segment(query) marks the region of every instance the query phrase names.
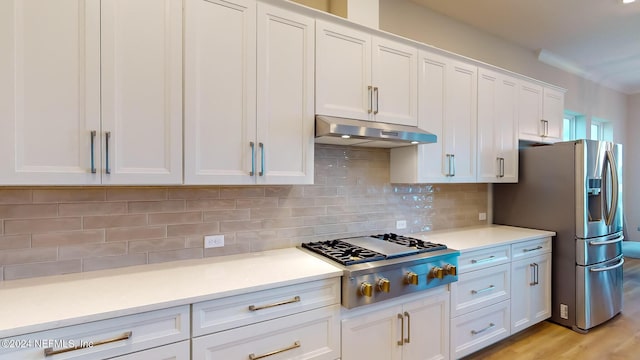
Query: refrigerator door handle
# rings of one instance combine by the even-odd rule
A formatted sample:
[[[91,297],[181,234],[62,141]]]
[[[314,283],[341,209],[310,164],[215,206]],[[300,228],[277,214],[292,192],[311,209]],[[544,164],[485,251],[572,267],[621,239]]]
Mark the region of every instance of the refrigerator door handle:
[[[596,246],[601,245],[605,245],[612,244],[620,242],[624,240],[624,235],[620,235],[619,237],[612,240],[602,241],[590,241],[589,244],[590,245]]]
[[[611,181],[611,186],[612,192],[610,202],[610,207],[607,212],[607,216],[605,221],[608,226],[612,225],[617,211],[618,197],[618,183],[617,165],[612,151],[607,149],[606,154],[607,162],[611,173],[611,177],[607,177],[607,181]]]
[[[620,258],[620,261],[616,265],[599,268],[593,268],[589,269],[589,271],[594,272],[602,272],[607,271],[621,267],[624,263],[625,262],[624,258]]]

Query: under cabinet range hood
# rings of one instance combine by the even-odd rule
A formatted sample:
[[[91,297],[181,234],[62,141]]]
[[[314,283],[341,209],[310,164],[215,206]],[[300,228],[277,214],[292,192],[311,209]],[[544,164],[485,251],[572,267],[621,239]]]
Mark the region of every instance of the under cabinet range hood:
[[[437,142],[437,136],[414,126],[400,125],[359,120],[328,116],[320,115],[316,115],[315,122],[315,143],[385,148],[397,147],[431,143]]]

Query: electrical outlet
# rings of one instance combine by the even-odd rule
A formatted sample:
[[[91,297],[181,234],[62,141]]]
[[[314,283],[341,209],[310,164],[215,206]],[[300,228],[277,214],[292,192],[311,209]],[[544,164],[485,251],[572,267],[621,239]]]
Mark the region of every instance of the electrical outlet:
[[[224,235],[210,235],[204,237],[204,248],[208,248],[223,247],[224,245]]]
[[[485,221],[487,218],[487,214],[483,212],[482,212],[480,213],[479,214],[479,221]]]
[[[568,319],[568,306],[565,304],[560,304],[560,317],[564,319]]]
[[[406,220],[398,220],[396,223],[396,229],[406,229],[407,225]]]

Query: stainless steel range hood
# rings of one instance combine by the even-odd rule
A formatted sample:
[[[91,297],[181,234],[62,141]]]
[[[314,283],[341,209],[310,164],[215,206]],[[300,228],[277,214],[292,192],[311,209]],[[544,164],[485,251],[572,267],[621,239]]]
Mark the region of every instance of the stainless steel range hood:
[[[320,115],[316,115],[315,122],[315,131],[316,143],[372,147],[388,148],[437,142],[437,136],[414,126],[399,125],[335,117]]]

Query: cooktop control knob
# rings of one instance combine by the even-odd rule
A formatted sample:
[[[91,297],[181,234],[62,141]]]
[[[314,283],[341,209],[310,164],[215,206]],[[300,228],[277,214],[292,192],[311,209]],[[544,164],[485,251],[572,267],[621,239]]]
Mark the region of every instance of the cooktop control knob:
[[[444,264],[444,269],[445,275],[453,275],[453,276],[457,275],[457,269],[455,265],[450,264],[446,264],[445,266]]]
[[[418,285],[419,283],[419,278],[417,274],[413,272],[408,272],[405,276],[405,282],[410,285]]]
[[[360,288],[359,290],[360,294],[364,296],[371,297],[373,293],[373,285],[367,282],[364,282],[360,284]]]
[[[390,290],[390,282],[389,280],[385,278],[382,278],[378,280],[377,285],[379,291],[388,293]]]
[[[445,275],[445,272],[443,268],[439,267],[435,266],[437,267],[432,268],[430,272],[429,273],[428,278],[430,278],[443,279]]]

